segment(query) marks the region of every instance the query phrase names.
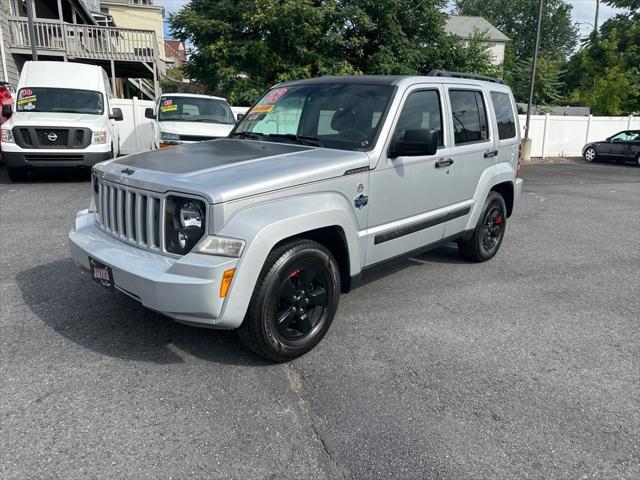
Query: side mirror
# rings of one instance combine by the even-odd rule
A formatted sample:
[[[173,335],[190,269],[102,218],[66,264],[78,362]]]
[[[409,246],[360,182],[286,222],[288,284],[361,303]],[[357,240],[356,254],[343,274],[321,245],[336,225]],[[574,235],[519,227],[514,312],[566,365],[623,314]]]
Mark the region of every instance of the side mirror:
[[[123,114],[121,109],[119,108],[113,108],[112,113],[109,117],[109,119],[117,121],[122,121],[123,119]]]
[[[150,119],[155,119],[155,117],[153,108],[146,108],[145,111],[145,118]]]
[[[412,130],[406,130],[402,139],[397,140],[390,150],[390,158],[396,158],[400,156],[417,156],[434,155],[437,151],[439,140],[439,131],[431,129],[416,129]]]
[[[238,113],[237,116],[237,121],[239,121],[243,119],[245,115],[246,114],[241,113]]]
[[[2,106],[2,116],[6,118],[10,118],[11,117],[13,113],[12,107],[10,104],[6,104]]]

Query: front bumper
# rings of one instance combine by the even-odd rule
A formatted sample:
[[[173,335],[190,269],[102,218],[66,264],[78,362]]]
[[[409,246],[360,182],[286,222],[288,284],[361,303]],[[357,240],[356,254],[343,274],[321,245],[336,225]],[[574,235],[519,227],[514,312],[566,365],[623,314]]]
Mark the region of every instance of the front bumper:
[[[9,167],[26,167],[39,168],[62,167],[85,167],[89,168],[99,162],[106,160],[111,159],[112,155],[110,151],[104,152],[83,152],[78,150],[66,153],[43,151],[13,152],[4,150],[2,154],[5,164]]]
[[[191,253],[179,258],[169,257],[128,245],[106,234],[96,226],[94,214],[83,211],[76,216],[75,228],[69,234],[69,242],[72,259],[84,269],[89,270],[89,256],[112,268],[114,284],[116,288],[139,301],[146,307],[185,323],[218,328],[233,328],[238,325],[226,325],[222,318],[222,313],[225,299],[220,297],[220,284],[224,271],[236,267],[239,259]],[[233,283],[228,294],[233,291]]]

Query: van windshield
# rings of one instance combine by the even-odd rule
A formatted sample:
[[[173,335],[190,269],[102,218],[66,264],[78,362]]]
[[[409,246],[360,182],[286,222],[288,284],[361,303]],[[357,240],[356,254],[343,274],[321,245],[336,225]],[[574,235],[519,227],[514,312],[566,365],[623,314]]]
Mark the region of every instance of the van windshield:
[[[18,112],[43,112],[74,113],[102,115],[104,111],[104,102],[102,93],[96,91],[58,88],[40,87],[33,87],[29,88],[22,88],[19,90],[16,103]]]
[[[233,113],[227,102],[222,100],[200,97],[174,96],[162,96],[159,103],[158,121],[218,123],[219,124],[231,124],[235,123]]]
[[[364,151],[373,147],[395,88],[390,85],[351,84],[326,82],[305,84],[275,88],[266,93],[259,102],[249,110],[232,134],[232,137],[275,142],[296,143],[327,148]]]

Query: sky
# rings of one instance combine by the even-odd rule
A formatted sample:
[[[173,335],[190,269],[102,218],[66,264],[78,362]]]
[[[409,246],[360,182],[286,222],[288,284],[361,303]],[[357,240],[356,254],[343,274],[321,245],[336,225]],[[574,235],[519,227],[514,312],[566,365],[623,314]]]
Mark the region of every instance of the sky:
[[[580,36],[587,36],[593,28],[594,18],[595,18],[596,0],[567,0],[573,7],[572,15],[574,22],[577,22],[580,30]],[[155,0],[154,4],[165,6],[166,17],[168,20],[168,14],[178,11],[184,4],[188,3],[188,0]],[[602,4],[600,5],[599,22],[600,25],[608,19],[624,11]],[[165,21],[165,35],[169,36],[168,28]]]

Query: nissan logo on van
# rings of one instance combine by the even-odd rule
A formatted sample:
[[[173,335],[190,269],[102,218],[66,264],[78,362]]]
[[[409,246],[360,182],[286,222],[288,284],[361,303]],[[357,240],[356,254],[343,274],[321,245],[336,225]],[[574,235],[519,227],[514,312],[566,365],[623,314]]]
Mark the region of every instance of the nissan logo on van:
[[[47,135],[48,140],[51,142],[55,142],[58,138],[57,134],[56,134],[52,132]]]

